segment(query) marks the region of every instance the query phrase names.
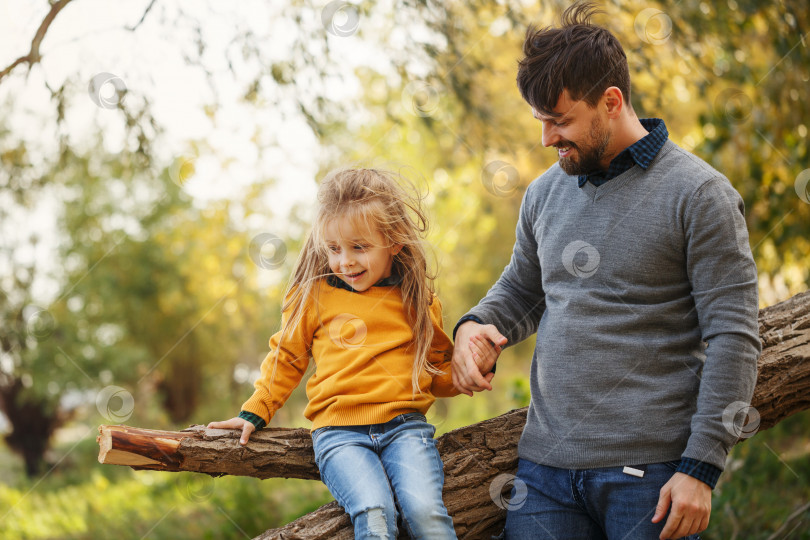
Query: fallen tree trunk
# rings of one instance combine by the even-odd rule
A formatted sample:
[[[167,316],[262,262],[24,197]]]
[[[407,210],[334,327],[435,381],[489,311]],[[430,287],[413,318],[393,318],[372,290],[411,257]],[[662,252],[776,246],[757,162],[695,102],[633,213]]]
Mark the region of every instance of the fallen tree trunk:
[[[189,471],[205,473],[214,476],[231,475],[250,476],[262,479],[273,477],[311,479],[320,479],[314,460],[310,431],[306,429],[273,428],[258,431],[252,434],[248,446],[239,445],[240,432],[232,430],[207,429],[203,426],[193,426],[180,432],[169,432],[121,426],[101,425],[99,429],[99,462],[105,464],[126,465],[136,469],[146,469],[166,471]]]
[[[238,444],[239,433],[231,430],[209,430],[197,425],[180,432],[151,431],[123,426],[101,426],[99,462],[127,465],[137,469],[202,472],[216,476],[225,474],[254,476],[260,478],[277,477],[315,479],[319,477],[313,458],[309,431],[305,429],[270,428],[254,433],[246,448]],[[445,478],[444,499],[459,538],[487,538],[501,529],[509,502],[507,498],[517,463],[516,447],[526,416],[525,408],[444,434],[436,441],[444,463]],[[810,291],[760,311],[759,320],[763,351],[758,367],[759,375],[752,403],[759,415],[759,429],[767,429],[787,417],[810,407],[810,343]],[[257,538],[263,539],[349,539],[353,537],[349,518],[336,503],[331,503],[281,528],[268,531]]]
[[[763,351],[758,363],[758,377],[752,401],[761,418],[759,429],[767,429],[793,414],[810,408],[810,358],[810,290],[773,306],[760,310],[759,317],[759,332],[763,345]]]

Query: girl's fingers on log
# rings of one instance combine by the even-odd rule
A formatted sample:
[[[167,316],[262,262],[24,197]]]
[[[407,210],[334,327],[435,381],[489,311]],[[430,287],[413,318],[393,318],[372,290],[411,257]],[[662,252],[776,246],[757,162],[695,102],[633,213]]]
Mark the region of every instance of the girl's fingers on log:
[[[225,421],[220,421],[210,422],[207,426],[208,429],[238,429],[243,427],[244,420],[237,417],[235,417]]]
[[[251,433],[255,430],[255,426],[250,422],[245,421],[245,422],[242,428],[242,433],[240,439],[240,445],[246,445],[249,439]]]

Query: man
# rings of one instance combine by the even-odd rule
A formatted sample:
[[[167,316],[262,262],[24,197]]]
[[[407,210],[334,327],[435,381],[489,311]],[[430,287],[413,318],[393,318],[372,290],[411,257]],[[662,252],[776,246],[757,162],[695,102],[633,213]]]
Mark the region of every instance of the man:
[[[670,141],[662,119],[639,120],[630,104],[630,83],[626,56],[617,39],[608,30],[589,23],[595,7],[589,3],[571,5],[563,14],[561,28],[528,29],[516,82],[542,128],[542,145],[556,147],[560,160],[529,186],[522,202],[511,261],[485,298],[458,322],[455,334],[454,385],[465,394],[491,388],[492,366],[470,353],[473,336],[484,335],[496,346],[516,343],[537,332],[536,346],[530,370],[531,402],[518,450],[520,458],[516,482],[527,489],[526,501],[507,514],[506,538],[681,538],[705,530],[710,519],[711,493],[739,432],[740,403],[750,403],[756,376],[756,362],[761,349],[757,324],[757,273],[748,242],[742,199],[723,175]]]

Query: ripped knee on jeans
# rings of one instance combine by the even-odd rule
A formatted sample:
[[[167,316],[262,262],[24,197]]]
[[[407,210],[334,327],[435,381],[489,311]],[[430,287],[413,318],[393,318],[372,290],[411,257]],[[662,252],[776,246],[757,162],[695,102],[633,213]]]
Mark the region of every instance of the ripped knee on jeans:
[[[378,538],[382,540],[389,540],[387,524],[385,513],[383,508],[371,508],[364,510],[367,516],[368,535],[372,538]]]

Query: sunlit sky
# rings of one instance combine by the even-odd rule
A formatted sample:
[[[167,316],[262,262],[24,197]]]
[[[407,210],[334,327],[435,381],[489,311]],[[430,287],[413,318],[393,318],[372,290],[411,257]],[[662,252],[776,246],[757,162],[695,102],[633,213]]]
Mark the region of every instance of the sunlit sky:
[[[53,133],[56,108],[47,87],[58,88],[68,77],[75,82],[76,93],[68,100],[65,127],[74,145],[88,144],[100,129],[107,150],[114,152],[122,148],[121,112],[99,106],[88,92],[90,81],[100,74],[111,74],[135,99],[146,98],[164,132],[156,151],[163,166],[178,160],[193,160],[195,174],[183,187],[200,207],[220,198],[237,198],[252,183],[269,178],[277,179],[277,186],[266,198],[268,215],[281,220],[296,203],[306,212],[314,198],[316,174],[325,154],[288,95],[279,94],[256,107],[241,100],[258,65],[246,63],[232,40],[238,31],[250,30],[257,36],[263,61],[282,59],[299,30],[292,21],[283,19],[278,3],[254,0],[235,2],[214,1],[204,2],[160,0],[134,32],[125,29],[138,23],[150,0],[74,0],[57,15],[41,46],[42,62],[30,70],[22,65],[0,83],[0,104],[14,103],[3,122],[24,140],[33,155],[52,156],[56,149]],[[46,1],[0,0],[0,70],[29,51],[30,43],[49,8]],[[379,51],[364,46],[356,35],[330,37],[330,47],[339,53],[345,78],[329,83],[330,98],[350,100],[360,91],[352,74],[357,65],[373,65],[379,69],[385,63]],[[31,215],[18,215],[0,228],[6,230],[20,220],[39,228],[44,238],[54,238],[57,201],[44,198]],[[183,56],[196,50],[189,18],[200,20],[207,51],[201,60],[212,75],[207,82],[204,70],[188,63]],[[326,1],[304,12],[303,25],[324,31],[322,15]],[[248,235],[266,231],[269,222],[242,223]],[[28,257],[47,261],[49,247],[43,244]],[[116,100],[112,83],[101,87],[100,99]],[[204,140],[211,149],[196,154],[189,141]],[[37,290],[44,302],[56,290],[53,285]],[[203,106],[218,103],[214,118],[206,116]],[[228,52],[235,74],[227,68]]]
[[[234,159],[233,165],[223,174],[215,174],[212,161],[195,156],[197,175],[187,188],[192,195],[202,198],[234,195],[237,187],[265,175],[277,176],[286,182],[277,203],[282,204],[311,196],[314,171],[313,154],[316,144],[307,127],[297,118],[283,118],[280,107],[249,108],[239,103],[247,80],[236,80],[227,69],[223,53],[236,31],[235,26],[249,27],[260,35],[273,31],[280,47],[269,46],[268,52],[284,47],[292,25],[273,19],[266,2],[213,3],[183,2],[183,10],[201,21],[210,52],[204,58],[219,96],[213,95],[202,70],[185,62],[182,54],[194,48],[189,29],[180,24],[174,29],[161,21],[160,9],[166,9],[168,20],[176,15],[176,2],[159,2],[135,33],[124,29],[140,20],[148,1],[73,0],[55,19],[42,45],[42,64],[23,77],[26,67],[19,67],[14,76],[0,85],[0,96],[13,95],[17,106],[23,105],[27,114],[15,116],[15,128],[37,131],[36,116],[49,116],[50,99],[44,82],[55,88],[69,76],[88,83],[97,73],[110,73],[119,78],[128,89],[149,99],[156,117],[166,129],[166,144],[159,151],[164,160],[189,154],[188,140],[206,139],[222,158]],[[20,2],[5,0],[0,3],[0,64],[7,65],[15,58],[27,52],[31,39],[47,10],[46,2]],[[73,99],[67,118],[69,131],[77,141],[102,125],[108,149],[114,151],[121,138],[115,120],[116,111],[99,108],[88,95],[86,99]],[[263,162],[257,159],[256,144],[249,141],[258,125],[267,130],[267,141],[278,146]],[[216,100],[222,106],[214,123],[203,114],[203,106]],[[112,88],[108,85],[101,90],[109,99]],[[241,75],[249,72],[246,66],[236,66]]]

